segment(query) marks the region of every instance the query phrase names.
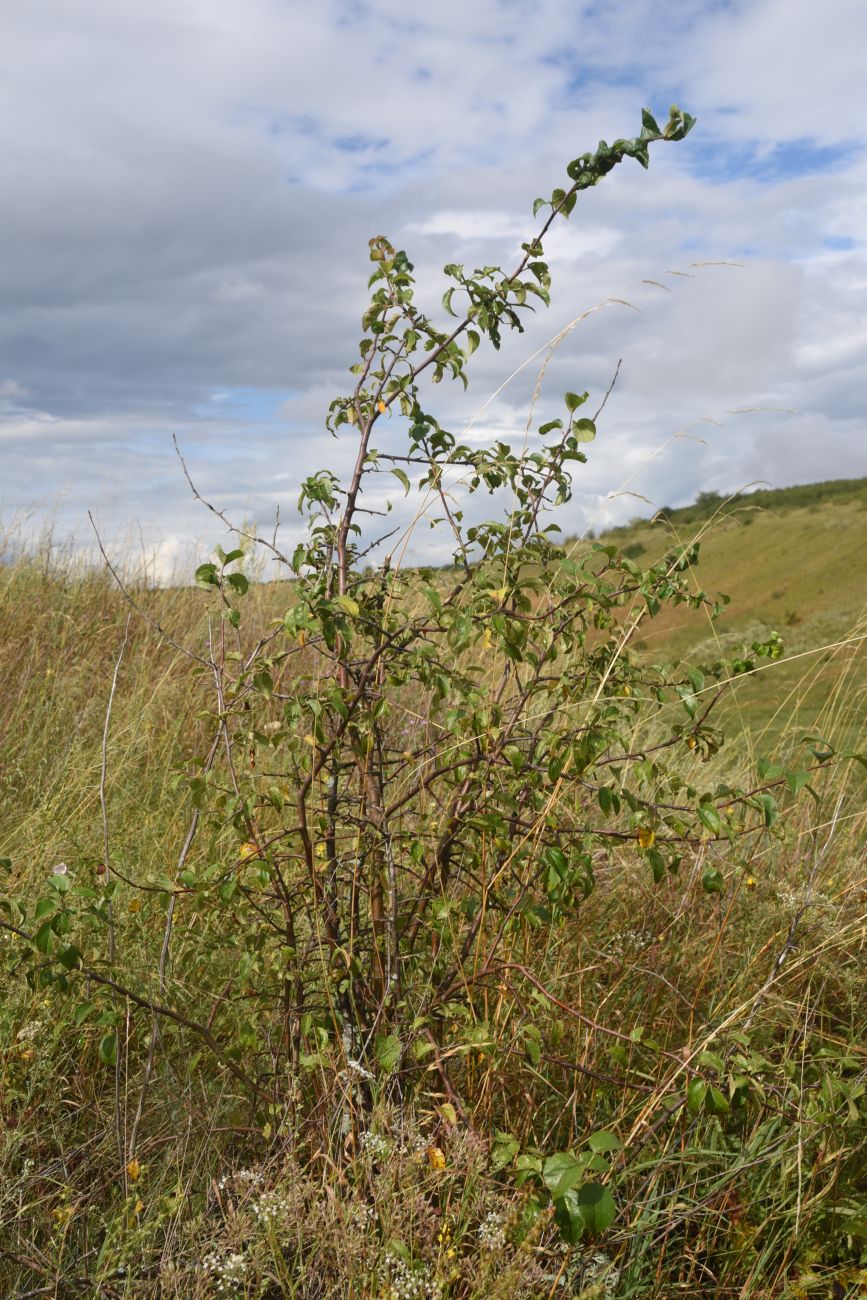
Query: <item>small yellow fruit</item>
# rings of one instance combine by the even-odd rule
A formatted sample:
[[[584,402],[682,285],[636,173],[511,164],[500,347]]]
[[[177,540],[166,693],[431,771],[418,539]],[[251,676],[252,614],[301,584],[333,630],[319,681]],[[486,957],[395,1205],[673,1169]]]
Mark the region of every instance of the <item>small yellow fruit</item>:
[[[446,1160],[443,1152],[438,1146],[431,1146],[427,1148],[427,1156],[430,1167],[435,1170],[440,1171],[444,1170],[446,1166]]]
[[[142,1171],[142,1167],[137,1159],[133,1158],[128,1163],[126,1167],[126,1172],[128,1177],[131,1182],[136,1182],[139,1178]]]
[[[128,912],[134,914],[140,910],[141,906],[141,899],[135,898],[128,903]]]

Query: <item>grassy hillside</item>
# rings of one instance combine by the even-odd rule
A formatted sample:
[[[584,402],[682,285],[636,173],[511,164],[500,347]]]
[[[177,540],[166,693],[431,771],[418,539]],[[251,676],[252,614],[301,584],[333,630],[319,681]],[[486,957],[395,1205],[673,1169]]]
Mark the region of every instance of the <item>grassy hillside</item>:
[[[694,573],[695,583],[713,595],[724,592],[732,601],[716,622],[687,609],[667,611],[642,626],[635,646],[649,657],[677,657],[693,663],[711,660],[776,630],[784,637],[785,659],[737,683],[723,712],[729,723],[746,734],[749,744],[763,752],[807,731],[832,732],[841,746],[859,744],[859,717],[867,716],[867,656],[867,478],[764,491],[726,501],[706,496],[696,505],[658,514],[654,520],[637,520],[602,537],[644,566],[658,558],[672,543],[700,542],[700,559]]]

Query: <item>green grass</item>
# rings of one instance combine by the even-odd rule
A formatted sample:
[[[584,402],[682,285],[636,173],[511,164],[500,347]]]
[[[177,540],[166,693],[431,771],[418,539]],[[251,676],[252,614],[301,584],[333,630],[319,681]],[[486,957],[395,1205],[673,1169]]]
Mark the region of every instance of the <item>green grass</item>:
[[[806,732],[834,731],[840,749],[862,744],[866,683],[864,640],[867,635],[867,592],[864,579],[867,548],[867,479],[756,493],[717,507],[713,513],[688,507],[652,521],[637,521],[598,540],[616,545],[643,565],[653,562],[670,544],[700,542],[700,561],[694,573],[695,583],[712,595],[722,592],[732,601],[717,621],[687,609],[668,611],[644,623],[634,644],[649,658],[678,658],[697,665],[731,653],[776,629],[785,639],[785,659],[737,683],[721,714],[758,754],[781,749]]]

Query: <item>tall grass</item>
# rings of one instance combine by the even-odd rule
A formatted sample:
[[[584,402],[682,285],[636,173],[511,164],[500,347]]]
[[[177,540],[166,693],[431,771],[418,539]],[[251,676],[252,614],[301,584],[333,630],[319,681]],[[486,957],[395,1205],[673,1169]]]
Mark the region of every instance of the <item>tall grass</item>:
[[[323,1088],[342,1087],[350,1108],[360,1082],[373,1092],[361,1137],[336,1128],[313,1150],[283,1115],[258,1109],[173,1025],[164,1023],[135,1162],[126,1164],[124,1137],[136,1120],[150,1027],[129,1002],[116,1072],[98,1060],[99,1028],[14,980],[0,1000],[0,1292],[11,1295],[359,1297],[856,1296],[864,1283],[865,947],[864,782],[857,762],[825,770],[761,855],[702,846],[677,874],[654,886],[631,849],[614,849],[596,863],[597,887],[573,921],[515,935],[501,976],[487,984],[475,1050],[464,1052],[457,1097],[447,1096],[435,1071],[415,1108],[400,1105],[401,1084],[322,1074]],[[0,567],[0,780],[0,857],[11,860],[0,888],[8,897],[32,896],[59,860],[98,883],[104,864],[103,786],[112,864],[136,882],[157,881],[173,868],[186,826],[174,779],[207,742],[196,712],[208,704],[207,685],[180,651],[129,606],[109,578],[65,564],[20,558]],[[602,1129],[616,1133],[624,1148],[612,1158],[619,1217],[599,1239],[568,1249],[524,1176],[552,1141],[578,1149]],[[814,700],[815,655],[762,674],[772,722],[752,726],[749,709],[733,707],[724,761],[731,773],[803,734],[805,701]],[[818,735],[863,737],[864,660],[852,639],[823,666],[822,702],[809,718]],[[200,593],[187,589],[153,591],[133,584],[136,604],[177,643],[195,649],[207,635]],[[161,936],[139,920],[134,893],[119,891],[115,909],[116,941],[133,988],[152,982]],[[690,1105],[687,1083],[697,1062],[731,1104],[724,1114]],[[286,588],[256,587],[254,621],[264,630],[286,603]],[[174,998],[195,1007],[201,996],[191,965]],[[721,892],[706,893],[701,876],[711,864],[725,877]],[[17,960],[0,939],[5,968]],[[195,911],[181,917],[192,933]]]

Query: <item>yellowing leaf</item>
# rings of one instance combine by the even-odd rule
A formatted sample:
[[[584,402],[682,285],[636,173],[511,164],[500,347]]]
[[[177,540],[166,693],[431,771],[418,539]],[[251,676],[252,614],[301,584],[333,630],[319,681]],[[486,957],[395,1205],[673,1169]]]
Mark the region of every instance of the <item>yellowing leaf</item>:
[[[131,1182],[136,1182],[140,1177],[142,1170],[141,1166],[138,1160],[134,1158],[127,1163],[126,1172],[128,1177]]]
[[[435,1170],[440,1171],[446,1169],[446,1160],[443,1151],[438,1146],[431,1146],[427,1148],[427,1156],[430,1167]]]
[[[242,844],[239,851],[239,858],[243,861],[259,856],[259,850],[257,845],[253,841],[249,841]]]
[[[638,840],[639,846],[643,849],[649,849],[653,847],[655,840],[655,832],[651,829],[641,827],[638,831]]]
[[[334,603],[347,614],[350,618],[357,618],[360,612],[360,608],[357,602],[352,598],[344,593],[335,598]]]
[[[130,901],[128,905],[128,912],[135,914],[141,909],[141,900],[137,898]]]

